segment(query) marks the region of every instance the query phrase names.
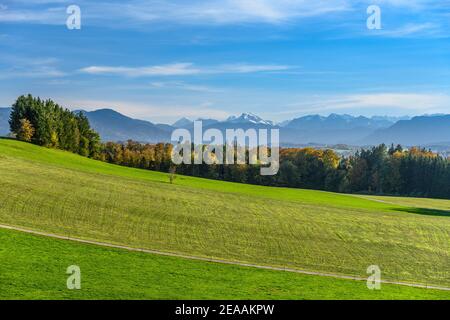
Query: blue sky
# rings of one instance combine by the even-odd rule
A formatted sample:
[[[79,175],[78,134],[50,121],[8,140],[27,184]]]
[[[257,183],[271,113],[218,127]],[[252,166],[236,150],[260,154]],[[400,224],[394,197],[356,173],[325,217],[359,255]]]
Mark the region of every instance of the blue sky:
[[[91,110],[110,107],[130,116],[158,122],[172,122],[183,116],[221,119],[243,112],[251,112],[271,120],[280,121],[308,114],[348,113],[355,115],[414,115],[450,112],[450,1],[412,0],[227,0],[189,1],[138,0],[130,1],[40,0],[8,1],[0,0],[0,106],[9,106],[18,95],[27,93],[52,99],[69,108]],[[66,27],[67,7],[73,3],[81,8],[81,30],[70,30]],[[374,4],[381,8],[382,30],[369,30],[366,25],[368,6]]]

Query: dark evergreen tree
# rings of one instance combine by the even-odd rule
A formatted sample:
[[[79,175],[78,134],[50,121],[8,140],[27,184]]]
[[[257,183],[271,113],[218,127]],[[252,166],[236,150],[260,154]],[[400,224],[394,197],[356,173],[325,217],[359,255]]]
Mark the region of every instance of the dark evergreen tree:
[[[100,139],[98,134],[91,128],[87,119],[82,113],[76,114],[60,106],[51,100],[42,101],[40,98],[35,98],[30,95],[25,96],[20,96],[13,105],[9,122],[11,132],[17,135],[21,129],[21,123],[24,119],[28,121],[34,130],[31,141],[36,144],[48,147],[58,148],[80,154],[84,156],[89,156],[95,158],[100,155]]]

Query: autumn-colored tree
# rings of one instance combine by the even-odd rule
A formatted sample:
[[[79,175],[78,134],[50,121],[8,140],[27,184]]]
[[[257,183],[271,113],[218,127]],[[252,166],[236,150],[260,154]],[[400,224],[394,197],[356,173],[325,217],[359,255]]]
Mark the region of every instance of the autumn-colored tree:
[[[29,120],[25,119],[21,119],[20,121],[20,125],[17,131],[16,137],[20,140],[30,142],[35,132],[35,130]]]
[[[50,142],[51,142],[50,146],[54,148],[57,148],[59,146],[59,142],[58,135],[54,130],[52,133],[51,131]]]
[[[388,148],[383,145],[361,150],[350,156],[346,157],[341,156],[332,150],[323,150],[311,148],[281,148],[280,153],[280,168],[278,174],[274,176],[260,176],[260,164],[216,164],[212,165],[200,164],[181,164],[176,166],[176,173],[206,178],[254,184],[325,190],[329,191],[422,196],[433,197],[450,198],[450,161],[432,152],[416,148],[411,151],[405,150],[400,146]],[[103,145],[98,159],[121,165],[159,171],[168,173],[169,182],[173,183],[175,177],[175,169],[170,158],[172,144],[142,144],[131,140],[124,144],[109,142]]]

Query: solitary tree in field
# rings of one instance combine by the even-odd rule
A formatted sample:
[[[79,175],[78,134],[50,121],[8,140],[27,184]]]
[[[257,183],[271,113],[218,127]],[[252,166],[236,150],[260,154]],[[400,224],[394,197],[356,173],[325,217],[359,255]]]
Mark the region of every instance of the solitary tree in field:
[[[16,137],[20,140],[30,142],[35,132],[35,130],[29,120],[25,119],[21,119],[20,122],[20,126],[17,132],[17,133]]]
[[[169,180],[172,185],[173,183],[176,178],[176,168],[175,166],[171,166],[169,169]]]

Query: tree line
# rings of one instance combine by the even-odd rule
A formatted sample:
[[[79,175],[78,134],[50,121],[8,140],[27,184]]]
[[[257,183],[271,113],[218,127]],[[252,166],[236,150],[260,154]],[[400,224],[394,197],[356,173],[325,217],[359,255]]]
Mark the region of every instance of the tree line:
[[[450,160],[428,150],[417,148],[403,149],[400,145],[388,147],[384,144],[368,149],[363,149],[348,157],[342,157],[332,150],[319,150],[311,148],[286,148],[280,150],[280,168],[278,174],[274,176],[261,176],[259,165],[217,164],[210,165],[204,164],[199,165],[189,164],[173,165],[171,158],[173,146],[169,144],[143,144],[130,140],[125,143],[116,143],[110,142],[103,144],[99,159],[116,164],[139,168],[220,180],[269,186],[301,188],[348,193],[371,194],[445,198],[450,199]]]
[[[95,158],[99,158],[101,147],[100,138],[97,132],[92,129],[86,116],[82,112],[76,113],[72,112],[60,106],[51,100],[42,100],[31,95],[19,97],[12,106],[9,123],[11,132],[17,139],[30,142],[42,146],[62,149],[85,156]]]
[[[310,148],[281,148],[280,153],[280,166],[277,176],[261,176],[260,165],[238,164],[227,165],[223,164],[188,164],[174,165],[171,160],[173,145],[168,143],[144,144],[129,140],[125,143],[107,142],[101,144],[99,136],[91,127],[85,115],[69,111],[50,100],[44,101],[29,95],[19,97],[13,105],[9,123],[11,131],[17,139],[48,147],[61,149],[99,160],[119,165],[165,172],[169,173],[171,183],[175,173],[212,179],[269,186],[301,188],[338,192],[445,198],[450,199],[450,160],[428,150],[417,148],[403,149],[400,145],[388,147],[384,144],[368,149],[363,149],[348,157],[342,157],[332,150],[321,150]]]

